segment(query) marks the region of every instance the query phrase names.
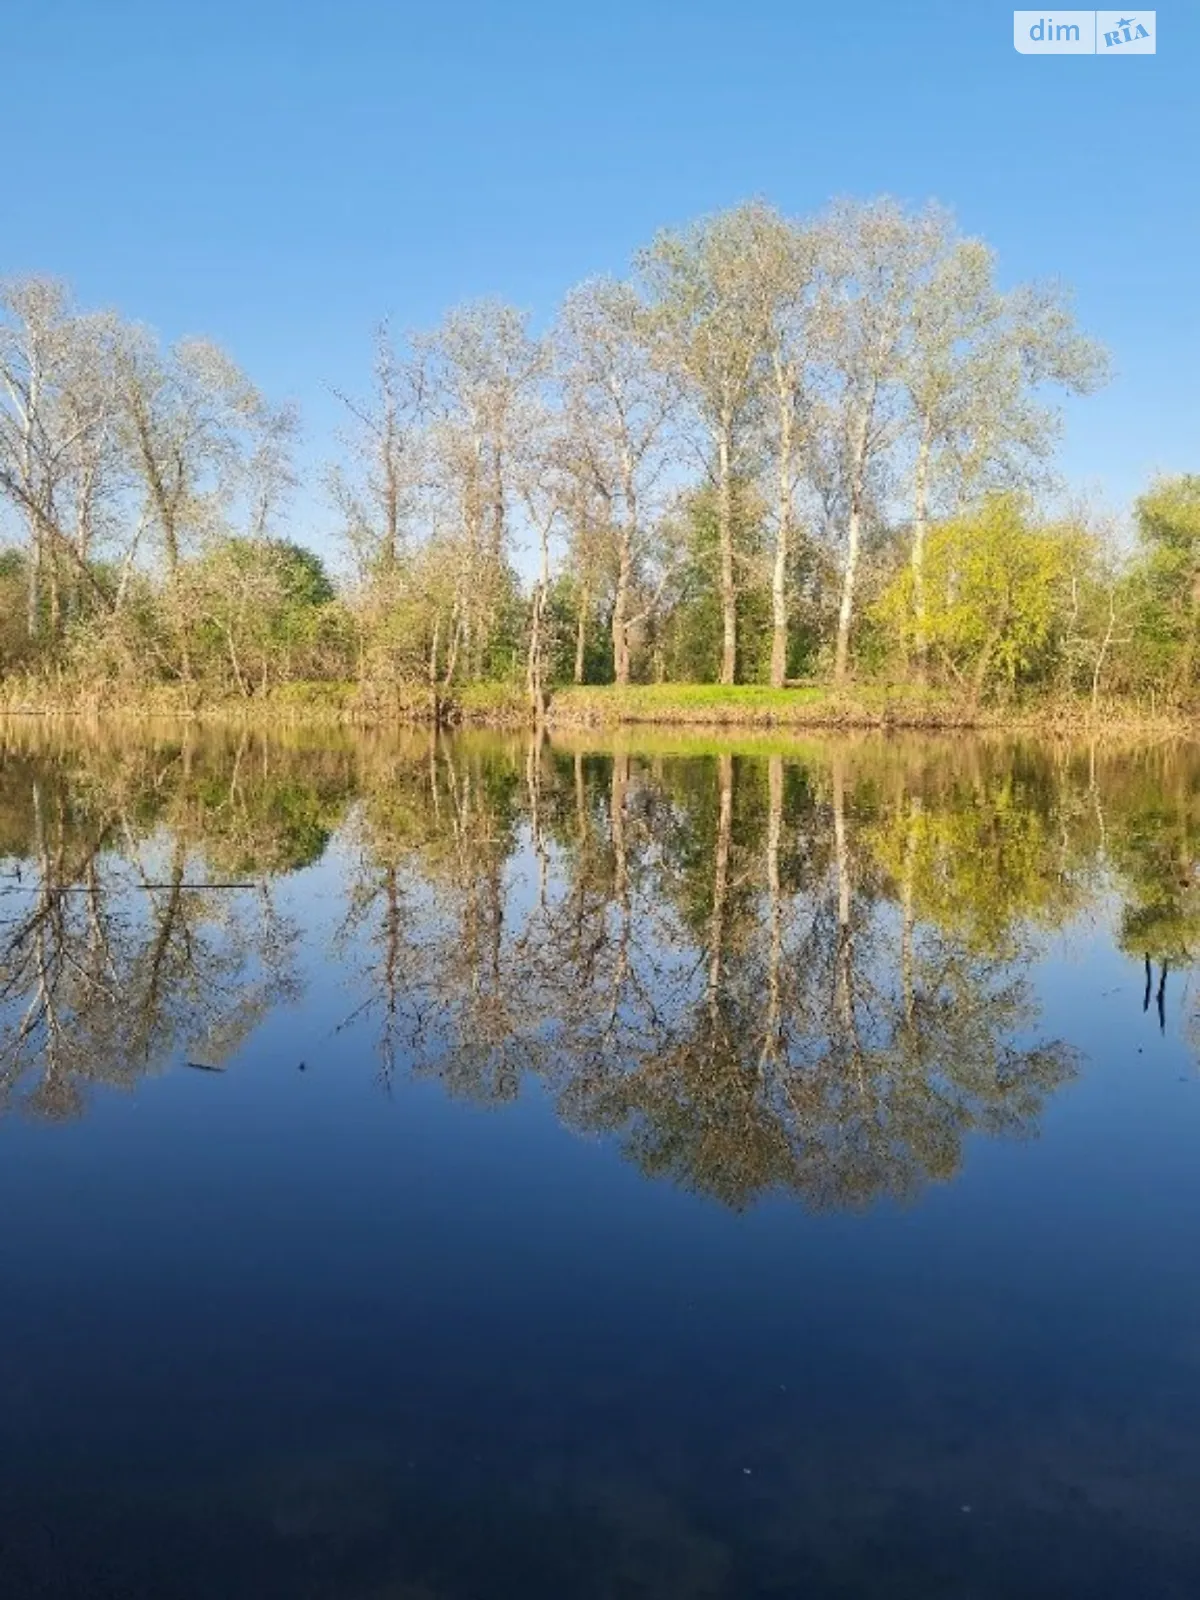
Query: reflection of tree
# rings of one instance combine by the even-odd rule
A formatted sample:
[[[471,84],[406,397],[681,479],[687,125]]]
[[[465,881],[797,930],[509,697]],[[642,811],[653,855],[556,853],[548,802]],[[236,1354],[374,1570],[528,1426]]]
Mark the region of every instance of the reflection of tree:
[[[1027,1132],[1046,1097],[1073,1070],[1070,1053],[1057,1044],[1018,1048],[1010,1040],[1035,1022],[1026,985],[1008,954],[981,953],[952,930],[910,926],[896,945],[894,899],[852,811],[846,762],[836,755],[827,774],[824,800],[801,792],[785,815],[783,763],[767,762],[765,829],[751,797],[735,806],[734,762],[717,759],[707,942],[689,984],[658,982],[658,1030],[650,1046],[612,1052],[607,1072],[568,1086],[563,1102],[570,1116],[588,1126],[615,1131],[638,1163],[737,1206],[771,1189],[795,1192],[814,1204],[844,1204],[913,1191],[929,1178],[953,1174],[970,1131]],[[762,838],[764,897],[741,899],[755,830]],[[805,836],[790,860],[802,879],[786,888],[781,860],[784,832]],[[914,918],[912,883],[900,889],[902,920]],[[761,784],[761,771],[737,767],[740,782]]]
[[[199,1065],[222,1065],[274,1005],[296,992],[291,958],[296,935],[275,906],[267,874],[281,860],[277,849],[265,844],[269,865],[254,884],[201,888],[221,876],[220,829],[215,843],[187,823],[206,814],[201,800],[212,780],[211,768],[187,751],[156,752],[149,765],[152,776],[142,788],[129,780],[137,759],[110,776],[104,759],[65,780],[60,767],[21,762],[4,783],[4,803],[11,818],[27,791],[26,829],[7,833],[14,864],[5,885],[0,966],[0,994],[6,1014],[0,1030],[0,1104],[19,1098],[28,1107],[57,1117],[77,1112],[86,1083],[129,1084],[182,1051]],[[242,869],[253,864],[242,849]]]
[[[357,813],[347,912],[339,933],[338,950],[365,982],[366,994],[359,1011],[380,1019],[379,1047],[388,1078],[402,1057],[421,1069],[436,1070],[453,1090],[487,1101],[512,1099],[517,1092],[522,1047],[519,992],[511,941],[506,935],[507,865],[516,848],[520,777],[516,753],[507,745],[485,743],[465,752],[452,741],[434,738],[422,762],[402,761],[389,766],[386,784],[372,782]]]
[[[1200,956],[1200,804],[1195,776],[1186,763],[1158,761],[1125,778],[1121,824],[1109,841],[1109,855],[1117,874],[1123,900],[1118,936],[1121,949],[1144,964],[1145,980],[1143,1010],[1154,1008],[1160,1028],[1165,1030],[1168,974],[1191,967]]]
[[[1196,870],[1200,845],[1200,802],[1193,783],[1177,777],[1169,790],[1165,787],[1138,794],[1111,849],[1120,874],[1126,902],[1121,919],[1121,943],[1130,953],[1175,966],[1190,964],[1200,953],[1200,873]]]
[[[983,746],[840,745],[804,754],[643,756],[627,741],[601,753],[516,736],[331,738],[316,746],[241,735],[163,738],[134,749],[13,750],[0,783],[0,844],[9,852],[0,976],[6,1006],[0,1093],[64,1114],[88,1081],[127,1082],[184,1050],[199,1063],[220,1063],[294,987],[295,929],[278,910],[276,884],[336,838],[344,899],[333,951],[355,984],[344,1026],[373,1029],[387,1077],[406,1067],[480,1103],[506,1103],[535,1075],[572,1125],[611,1134],[643,1168],[740,1207],[772,1191],[828,1206],[910,1194],[956,1171],[972,1134],[1027,1135],[1075,1062],[1064,1045],[1042,1040],[1028,975],[1045,931],[1062,927],[1114,881],[1124,900],[1119,936],[1132,954],[1154,960],[1153,995],[1195,948],[1193,763],[1182,753],[1139,763]],[[195,888],[216,879],[250,888]]]
[[[73,992],[81,988],[102,997],[105,1014],[112,1014],[118,1000],[108,977],[107,938],[96,869],[96,856],[103,842],[103,829],[80,841],[69,839],[62,790],[49,800],[36,776],[29,786],[32,838],[30,855],[8,886],[8,895],[23,906],[9,922],[5,961],[0,978],[0,997],[17,1012],[0,1055],[0,1095],[7,1101],[30,1054],[40,1048],[43,1060],[42,1078],[30,1098],[31,1107],[50,1115],[69,1115],[77,1108],[78,1092],[74,1078],[86,1056],[83,1032],[74,1025]],[[84,893],[74,906],[63,891],[64,885],[78,882]]]

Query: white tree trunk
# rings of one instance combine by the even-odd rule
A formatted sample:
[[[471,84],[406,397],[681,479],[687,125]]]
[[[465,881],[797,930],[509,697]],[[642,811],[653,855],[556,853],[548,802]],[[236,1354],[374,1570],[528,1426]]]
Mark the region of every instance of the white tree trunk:
[[[857,570],[860,549],[862,512],[865,490],[867,444],[873,400],[873,394],[863,404],[856,436],[851,468],[850,501],[847,535],[847,546],[837,633],[834,680],[840,687],[848,676],[849,651]]]
[[[788,630],[786,583],[792,515],[793,427],[792,405],[784,374],[777,369],[777,378],[780,418],[778,502],[776,537],[772,577],[772,608],[773,628],[770,679],[772,687],[782,688],[785,680],[787,660]]]
[[[722,422],[718,435],[718,513],[723,641],[720,681],[724,686],[735,683],[737,638],[736,603],[733,556],[733,498],[730,425],[727,420]]]
[[[928,512],[928,485],[930,450],[928,426],[922,429],[916,459],[914,481],[914,516],[911,561],[915,634],[915,652],[918,674],[923,682],[927,671],[928,641],[928,624],[924,566]]]

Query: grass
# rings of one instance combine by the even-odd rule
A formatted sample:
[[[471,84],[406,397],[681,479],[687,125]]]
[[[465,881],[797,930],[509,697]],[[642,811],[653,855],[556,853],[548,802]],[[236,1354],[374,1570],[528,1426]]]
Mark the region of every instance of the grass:
[[[857,685],[850,691],[808,685],[776,690],[764,685],[661,684],[651,685],[570,687],[556,691],[549,710],[552,724],[599,727],[640,724],[760,727],[962,727],[978,721],[946,694],[905,685]]]
[[[844,689],[808,684],[776,690],[764,685],[663,684],[564,686],[553,691],[548,708],[548,725],[560,730],[605,731],[623,727],[721,731],[734,729],[760,736],[806,730],[1020,730],[1051,735],[1087,733],[1195,736],[1196,718],[1179,710],[1149,710],[1131,700],[1104,705],[1097,719],[1086,702],[1048,698],[1017,705],[971,709],[949,691],[899,683],[863,682]],[[429,725],[434,709],[427,685],[341,681],[295,681],[273,686],[265,693],[243,698],[216,687],[161,684],[132,688],[102,680],[89,685],[45,678],[0,677],[0,714],[146,720],[191,720],[238,725],[385,727]],[[532,720],[523,684],[513,682],[488,682],[458,686],[440,705],[445,724],[512,730],[528,729]]]
[[[503,727],[523,727],[531,722],[529,703],[524,686],[501,682],[466,685],[454,691],[454,718],[464,723]]]
[[[0,679],[0,714],[43,716],[121,717],[145,720],[198,720],[225,723],[372,726],[427,724],[432,721],[432,700],[426,684],[297,680],[270,686],[269,690],[248,697],[203,684],[164,683],[130,686],[102,681],[85,683],[16,675]],[[445,700],[444,714],[448,722],[506,728],[523,727],[530,721],[524,688],[507,682],[464,685]]]

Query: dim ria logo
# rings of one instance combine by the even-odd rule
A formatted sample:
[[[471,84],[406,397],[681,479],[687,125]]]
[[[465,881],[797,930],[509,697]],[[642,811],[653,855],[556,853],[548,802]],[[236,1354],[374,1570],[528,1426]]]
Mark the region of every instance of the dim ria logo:
[[[1053,14],[1035,11],[1014,11],[1014,44],[1018,52],[1028,54],[1144,55],[1156,53],[1156,12],[1080,11],[1058,11]]]

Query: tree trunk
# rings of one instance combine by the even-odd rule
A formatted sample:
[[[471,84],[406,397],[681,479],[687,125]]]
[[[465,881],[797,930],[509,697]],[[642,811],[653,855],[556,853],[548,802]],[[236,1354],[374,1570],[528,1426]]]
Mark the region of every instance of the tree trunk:
[[[928,632],[924,561],[927,530],[929,461],[931,445],[928,426],[923,427],[916,458],[914,481],[914,514],[911,562],[915,632],[915,653],[917,676],[923,684],[927,676]]]
[[[180,654],[181,675],[185,684],[190,685],[192,680],[192,669],[187,632],[187,625],[178,594],[179,556],[179,542],[173,506],[168,503],[164,491],[159,487],[156,495],[163,536],[163,545],[167,570],[167,583]]]
[[[850,504],[847,534],[847,549],[837,633],[834,681],[839,686],[843,685],[848,674],[849,652],[855,586],[861,536],[861,525],[865,486],[867,440],[873,400],[864,403],[857,432],[851,471]]]
[[[979,657],[972,677],[970,705],[972,710],[977,709],[981,701],[992,656],[1003,635],[1004,624],[1000,623],[994,628],[985,643]]]
[[[462,614],[456,604],[455,609],[452,613],[452,625],[445,670],[442,681],[443,691],[448,691],[453,682],[456,669],[460,645],[463,636],[464,626]]]
[[[1091,691],[1091,716],[1094,723],[1098,715],[1101,679],[1105,661],[1112,638],[1115,625],[1115,597],[1111,588],[1108,596],[1109,606],[1109,614],[1106,629],[1094,663]]]
[[[587,614],[590,598],[586,584],[581,590],[577,612],[574,669],[573,677],[575,684],[580,685],[584,682],[586,647],[586,634]]]
[[[435,614],[431,640],[427,671],[430,700],[430,706],[434,728],[438,726],[440,721],[439,670],[438,671],[441,624],[441,611]]]
[[[549,525],[543,521],[540,527],[540,569],[533,595],[527,675],[529,695],[536,728],[540,731],[544,725],[546,711],[544,613],[550,578]]]
[[[628,527],[622,527],[618,543],[618,570],[611,625],[613,646],[614,679],[617,685],[627,685],[629,681],[630,665],[627,616],[629,591],[632,574],[632,552]]]
[[[21,452],[22,485],[27,499],[27,506],[30,546],[27,580],[27,632],[30,640],[36,640],[40,629],[40,581],[45,539],[38,510],[33,471],[35,418],[39,409],[41,388],[40,365],[32,348],[29,353],[29,386],[22,417]]]
[[[394,403],[389,399],[385,406],[384,430],[381,442],[385,508],[384,569],[390,574],[397,568],[399,556],[400,496],[397,461],[397,429]]]
[[[1200,568],[1193,575],[1186,637],[1181,656],[1174,675],[1176,695],[1184,703],[1190,703],[1194,665],[1200,633]]]
[[[630,673],[628,603],[633,574],[633,561],[637,530],[638,507],[634,460],[627,443],[622,451],[621,484],[624,515],[618,538],[618,575],[612,623],[614,647],[614,675],[617,685],[628,685]]]
[[[233,630],[229,626],[219,624],[225,634],[228,653],[236,685],[240,694],[245,698],[249,698],[250,691],[243,674],[237,652]]]
[[[843,685],[848,674],[849,647],[853,612],[853,601],[861,531],[861,513],[857,495],[855,495],[849,515],[846,564],[844,573],[837,634],[834,679],[838,686]]]
[[[728,419],[722,419],[718,437],[718,517],[720,556],[720,576],[723,634],[723,643],[720,681],[723,686],[735,683],[737,642],[736,596],[733,559],[733,495],[731,453],[731,427]]]
[[[544,723],[546,706],[544,679],[543,646],[543,617],[545,586],[540,579],[535,585],[532,601],[530,631],[527,660],[527,689],[536,727],[540,729]]]
[[[788,631],[786,582],[792,510],[792,483],[793,419],[791,402],[783,374],[778,373],[778,393],[780,412],[779,473],[776,541],[772,577],[772,607],[773,627],[770,681],[773,688],[783,688],[787,663]]]
[[[30,640],[36,640],[39,630],[41,562],[42,554],[42,541],[36,522],[31,521],[29,562],[28,566],[26,606],[27,610],[27,635]]]
[[[48,547],[49,613],[51,648],[53,649],[61,630],[62,612],[62,599],[58,553],[52,541]]]

